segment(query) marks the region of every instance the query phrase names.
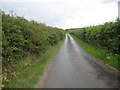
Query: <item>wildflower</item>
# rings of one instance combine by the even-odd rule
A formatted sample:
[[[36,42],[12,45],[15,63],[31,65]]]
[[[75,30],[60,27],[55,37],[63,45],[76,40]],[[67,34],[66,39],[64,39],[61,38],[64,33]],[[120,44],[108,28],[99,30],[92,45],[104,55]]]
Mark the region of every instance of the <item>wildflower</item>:
[[[108,59],[110,59],[109,55],[107,58]]]
[[[2,84],[2,87],[4,87],[6,86]]]
[[[5,80],[8,78],[4,77],[4,81]]]
[[[118,55],[116,54],[115,54],[116,56]]]

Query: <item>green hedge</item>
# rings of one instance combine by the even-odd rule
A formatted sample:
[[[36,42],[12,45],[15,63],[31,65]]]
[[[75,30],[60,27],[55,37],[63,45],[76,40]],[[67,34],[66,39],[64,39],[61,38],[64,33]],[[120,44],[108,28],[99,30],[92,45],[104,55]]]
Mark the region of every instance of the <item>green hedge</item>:
[[[46,24],[39,23],[35,21],[29,21],[22,17],[9,15],[2,12],[2,57],[3,73],[5,72],[9,72],[15,65],[16,64],[21,61],[22,58],[26,57],[26,53],[30,53],[36,55],[41,55],[43,53],[51,46],[58,43],[58,42],[64,38],[64,31],[61,29],[48,26],[44,25]]]
[[[89,43],[93,45],[104,49],[111,53],[115,54],[119,54],[120,52],[118,48],[118,47],[120,44],[119,37],[120,39],[120,20],[117,19],[116,21],[112,22],[106,22],[105,24],[101,25],[93,26],[82,28],[80,28],[70,31],[70,34],[74,35],[83,41]]]

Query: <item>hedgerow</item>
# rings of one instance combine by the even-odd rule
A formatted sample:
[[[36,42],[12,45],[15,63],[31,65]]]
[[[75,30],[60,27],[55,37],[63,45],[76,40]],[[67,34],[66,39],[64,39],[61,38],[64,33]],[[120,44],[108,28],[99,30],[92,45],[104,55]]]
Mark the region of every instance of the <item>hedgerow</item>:
[[[29,21],[27,20],[23,17],[15,16],[7,14],[6,15],[3,11],[2,13],[2,59],[3,75],[7,73],[7,74],[11,74],[13,71],[14,73],[13,69],[17,63],[21,62],[21,61],[25,56],[26,58],[26,54],[29,53],[33,55],[41,55],[51,46],[56,44],[61,40],[64,38],[64,31],[61,29],[53,27],[47,26],[45,24],[36,22],[37,21]]]
[[[73,35],[74,35],[80,39],[81,40],[85,42],[101,48],[105,50],[110,53],[117,54],[119,54],[120,52],[118,46],[119,48],[120,42],[119,40],[120,36],[120,32],[119,34],[120,30],[120,21],[118,18],[116,21],[112,22],[106,22],[105,24],[101,25],[87,27],[83,28],[79,28],[74,30],[69,33]]]

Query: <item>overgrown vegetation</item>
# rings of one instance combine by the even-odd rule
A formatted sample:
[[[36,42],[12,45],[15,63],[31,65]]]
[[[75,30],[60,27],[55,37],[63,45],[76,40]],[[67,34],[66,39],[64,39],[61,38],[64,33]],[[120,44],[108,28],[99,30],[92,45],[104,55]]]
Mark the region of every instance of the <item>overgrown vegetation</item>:
[[[82,28],[80,28],[72,30],[69,31],[70,34],[75,36],[79,39],[81,40],[81,44],[83,41],[83,43],[85,42],[86,44],[83,45],[87,45],[88,42],[88,44],[93,46],[97,49],[99,49],[94,53],[95,57],[98,54],[99,50],[102,50],[107,53],[104,53],[104,56],[102,53],[101,51],[101,53],[102,55],[99,55],[99,58],[100,56],[103,60],[104,58],[104,61],[116,68],[119,69],[118,60],[120,52],[119,50],[120,40],[119,42],[120,34],[119,32],[120,28],[120,20],[117,19],[116,21],[112,22],[106,22],[105,24],[101,25],[93,26]],[[94,51],[93,49],[92,53]]]
[[[9,80],[9,84],[8,82],[6,88],[19,88],[17,87],[22,88],[35,88],[39,81],[44,71],[49,63],[51,63],[51,62],[53,59],[55,55],[61,46],[64,40],[63,40],[59,42],[53,46],[50,47],[46,52],[42,54],[42,58],[41,56],[37,56],[37,57],[31,55],[27,56],[27,57],[23,63],[22,61],[19,65],[18,63],[16,69],[17,69],[15,73],[16,76],[12,76],[7,78]],[[32,59],[36,59],[35,60],[34,62],[30,64],[25,67],[24,66],[27,62],[32,61]],[[18,70],[21,68],[19,68],[20,66],[23,67],[22,70]]]
[[[104,63],[110,65],[119,70],[118,65],[119,61],[118,63],[118,59],[120,56],[118,55],[114,55],[116,54],[109,53],[105,50],[94,46],[88,43],[82,41],[76,37],[77,36],[72,35],[74,39],[78,42],[79,45],[80,43],[80,47],[81,46],[89,53],[103,61]]]
[[[36,61],[38,56],[40,57],[38,58],[42,57],[43,53],[45,53],[50,47],[55,45],[64,38],[64,31],[61,29],[53,27],[47,26],[45,24],[39,23],[35,21],[29,21],[22,17],[5,14],[6,13],[2,12],[2,55],[3,79],[3,85],[10,82],[9,81],[6,77],[13,76],[13,77],[17,75],[16,72],[16,68],[18,64],[19,66],[17,69],[22,70]],[[32,55],[32,59],[30,60],[25,61],[28,56]],[[25,65],[20,65],[20,63],[24,64]],[[26,62],[27,63],[22,63],[22,62]]]

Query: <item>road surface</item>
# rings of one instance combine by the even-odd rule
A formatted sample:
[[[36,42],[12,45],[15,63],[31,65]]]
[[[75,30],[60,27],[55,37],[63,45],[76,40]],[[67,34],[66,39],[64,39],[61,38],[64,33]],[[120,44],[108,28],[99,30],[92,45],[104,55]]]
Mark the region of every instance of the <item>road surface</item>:
[[[94,57],[93,56],[89,54],[81,48],[73,38],[68,34],[67,33],[66,38],[62,46],[56,56],[52,63],[51,67],[44,81],[42,88],[117,88],[118,86],[118,72],[112,68],[106,65],[99,60]]]

